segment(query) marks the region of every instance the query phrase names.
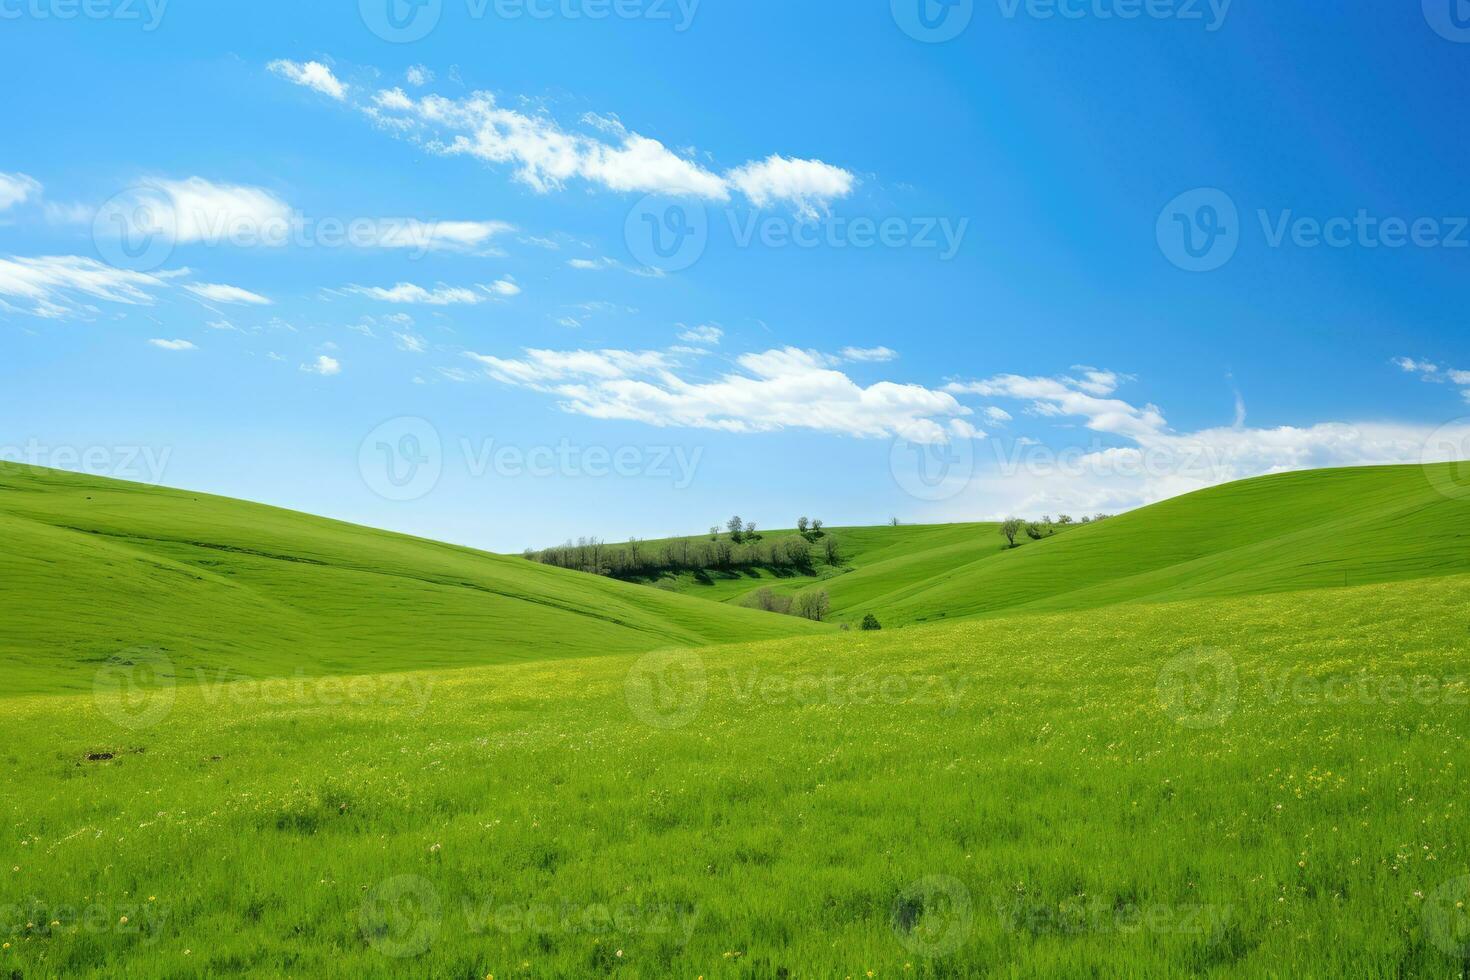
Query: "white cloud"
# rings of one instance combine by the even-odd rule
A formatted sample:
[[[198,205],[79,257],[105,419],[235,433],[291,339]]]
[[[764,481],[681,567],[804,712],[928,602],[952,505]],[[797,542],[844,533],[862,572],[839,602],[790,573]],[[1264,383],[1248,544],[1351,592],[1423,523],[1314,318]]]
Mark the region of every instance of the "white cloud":
[[[586,271],[618,270],[642,277],[651,278],[662,278],[665,274],[662,270],[655,267],[629,266],[613,258],[604,256],[596,259],[576,258],[567,261],[567,266],[575,270]]]
[[[679,334],[679,339],[687,342],[711,345],[719,345],[724,335],[724,331],[716,326],[707,324],[691,328],[685,328]]]
[[[405,77],[408,83],[416,87],[422,87],[432,82],[435,77],[435,72],[423,65],[410,66],[405,73]]]
[[[988,421],[999,424],[1012,421],[1013,417],[1010,413],[1003,409],[995,406],[991,406],[984,409],[984,413]]]
[[[1393,363],[1406,373],[1417,374],[1424,382],[1440,384],[1448,383],[1461,388],[1461,394],[1465,401],[1470,402],[1470,371],[1442,367],[1431,362],[1404,357],[1393,358]]]
[[[515,230],[513,225],[499,221],[425,221],[407,218],[376,219],[365,234],[354,235],[353,243],[369,247],[410,249],[421,252],[445,250],[463,251],[482,246],[499,234]]]
[[[331,377],[339,374],[341,369],[340,363],[334,358],[324,355],[319,355],[314,362],[301,365],[300,370],[304,372],[315,374],[325,377]]]
[[[395,332],[394,336],[399,349],[411,353],[423,353],[426,349],[426,341],[420,336],[407,332]]]
[[[730,172],[728,178],[756,207],[764,207],[773,202],[792,204],[802,216],[813,219],[818,217],[831,201],[847,197],[853,189],[855,178],[850,172],[817,160],[791,159],[774,154],[763,161],[749,163]]]
[[[436,154],[470,156],[488,163],[511,167],[514,178],[541,193],[561,189],[578,180],[616,192],[655,193],[725,204],[737,190],[759,207],[774,203],[790,204],[803,216],[814,216],[851,192],[857,180],[850,172],[819,160],[792,159],[776,153],[721,174],[697,162],[695,151],[675,152],[663,142],[628,130],[613,117],[586,112],[580,121],[594,133],[570,130],[545,113],[532,114],[503,106],[491,92],[475,92],[459,100],[430,94],[417,99],[400,88],[381,90],[359,108],[389,133],[414,140]]]
[[[190,351],[197,350],[197,347],[190,341],[179,339],[149,339],[149,344],[160,349],[171,351]]]
[[[0,307],[16,310],[16,306],[4,301],[4,297],[29,305],[22,312],[49,319],[62,319],[96,311],[86,304],[87,299],[135,305],[148,305],[154,301],[154,293],[167,287],[168,273],[150,274],[115,268],[85,257],[73,256],[0,258]]]
[[[842,357],[847,360],[862,362],[886,362],[894,360],[899,356],[897,352],[885,346],[881,346],[873,348],[864,348],[846,347],[840,352]]]
[[[180,243],[230,244],[245,247],[284,247],[314,230],[286,201],[262,187],[216,183],[197,176],[185,179],[145,178],[134,187],[127,208],[120,214],[136,233],[165,234]],[[343,243],[356,247],[412,250],[419,253],[484,249],[496,236],[516,230],[512,224],[496,220],[426,220],[402,217],[356,218],[343,222],[343,231],[335,233]],[[71,218],[59,208],[53,218],[60,223]],[[90,223],[91,211],[82,216]]]
[[[1438,365],[1424,361],[1419,361],[1406,357],[1393,358],[1393,363],[1408,373],[1420,373],[1428,375],[1435,375],[1439,370]]]
[[[229,304],[264,305],[271,305],[272,301],[264,296],[236,286],[220,284],[194,283],[183,286],[187,291],[203,299],[213,302]]]
[[[198,176],[182,180],[151,178],[141,180],[134,190],[137,204],[123,215],[137,231],[169,235],[179,243],[207,242],[213,244],[241,241],[286,244],[292,224],[292,213],[289,205],[272,193],[259,187],[213,183]]]
[[[438,306],[459,305],[473,305],[483,302],[486,298],[485,293],[462,287],[449,287],[442,284],[431,290],[412,283],[399,283],[390,288],[353,285],[346,287],[345,292],[363,296],[379,301],[398,304],[417,304]]]
[[[0,211],[4,211],[23,203],[34,196],[38,196],[42,190],[42,184],[25,174],[19,173],[0,173]]]
[[[508,297],[519,295],[522,291],[521,287],[509,278],[505,278],[492,283],[488,288],[497,295]]]
[[[296,84],[307,87],[341,102],[346,98],[347,87],[336,78],[331,69],[322,63],[315,61],[300,63],[287,60],[275,60],[267,66],[270,71]]]
[[[1247,428],[1238,410],[1235,423],[1183,433],[1170,428],[1161,410],[1152,405],[1137,406],[1117,397],[1116,388],[1125,382],[1125,375],[1085,368],[1079,376],[1041,377],[1002,375],[981,381],[946,386],[951,393],[1015,399],[1025,404],[1029,414],[1071,430],[1077,423],[1097,434],[1088,444],[1047,449],[1028,437],[997,450],[995,470],[980,472],[971,487],[976,496],[959,497],[944,509],[950,517],[994,516],[1064,510],[1088,512],[1131,508],[1222,483],[1272,473],[1315,468],[1441,461],[1448,445],[1470,446],[1470,425],[1453,438],[1435,438],[1435,426],[1326,422],[1305,426]]]
[[[633,420],[653,425],[717,429],[732,432],[761,432],[797,428],[868,438],[899,436],[926,444],[945,443],[955,434],[971,431],[950,424],[971,413],[949,394],[915,385],[881,382],[864,388],[830,366],[830,357],[789,347],[742,355],[736,361],[739,369],[710,382],[692,381],[678,375],[678,364],[662,352],[617,350],[575,351],[527,350],[522,358],[507,359],[471,353],[493,380],[555,395],[563,411],[597,418]]]

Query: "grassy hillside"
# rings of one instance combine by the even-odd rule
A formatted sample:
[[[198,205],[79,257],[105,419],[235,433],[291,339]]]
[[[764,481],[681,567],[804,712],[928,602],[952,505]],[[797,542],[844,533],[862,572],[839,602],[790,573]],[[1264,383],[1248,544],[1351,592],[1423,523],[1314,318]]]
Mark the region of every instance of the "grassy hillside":
[[[1470,571],[1470,507],[1438,489],[1452,484],[1461,464],[1392,466],[1294,472],[1248,480],[1179,497],[1019,549],[960,566],[932,580],[864,598],[844,611],[853,616],[871,610],[895,625],[1016,610],[1084,609],[1124,602],[1239,595],[1395,581]]]
[[[1469,952],[1470,851],[1465,843],[1470,576],[1441,577],[1352,588],[1015,616],[867,635],[851,633],[702,650],[527,663],[376,679],[355,699],[317,684],[270,694],[254,685],[143,690],[131,702],[87,695],[0,700],[6,794],[0,804],[0,922],[8,932],[0,964],[25,976],[298,975],[482,977],[1063,976],[1454,976]]]
[[[840,611],[883,592],[928,580],[998,553],[1006,546],[995,523],[967,523],[963,525],[903,525],[896,527],[825,527],[822,538],[811,538],[813,563],[809,574],[763,568],[726,572],[710,569],[702,574],[662,574],[640,582],[695,597],[736,604],[763,588],[789,596],[809,588],[825,588],[832,592],[833,608]],[[822,553],[826,535],[837,540],[842,559],[834,567]],[[794,529],[761,531],[761,542],[767,544],[797,535]],[[682,538],[669,538],[639,543],[643,549],[656,552]],[[1058,532],[1066,533],[1071,527],[1058,527]],[[1023,537],[1022,547],[1033,543]]]
[[[364,673],[644,651],[658,647],[766,638],[821,630],[813,624],[709,603],[497,556],[233,500],[0,463],[0,657],[7,667],[4,693],[89,690],[100,666],[162,655],[183,680],[226,669],[249,676]]]
[[[833,529],[846,555],[840,569],[818,564],[817,575],[771,579],[731,574],[708,586],[686,575],[654,583],[688,594],[737,603],[763,585],[788,594],[819,586],[830,593],[834,620],[854,623],[871,611],[887,627],[972,617],[1010,610],[1084,609],[1124,602],[1239,595],[1390,581],[1470,571],[1470,508],[1435,488],[1454,485],[1460,464],[1305,471],[1252,479],[1183,496],[1104,521],[1062,529],[1057,535],[1006,550],[994,524]]]

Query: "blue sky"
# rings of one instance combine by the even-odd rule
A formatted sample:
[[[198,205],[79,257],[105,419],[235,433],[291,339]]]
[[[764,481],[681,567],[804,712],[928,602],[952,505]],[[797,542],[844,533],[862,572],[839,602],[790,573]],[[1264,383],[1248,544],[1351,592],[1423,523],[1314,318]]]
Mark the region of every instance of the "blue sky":
[[[1470,377],[1463,319],[1470,199],[1461,176],[1470,141],[1463,99],[1470,34],[1447,0],[1395,5],[1182,0],[888,0],[802,3],[647,0],[390,0],[335,4],[0,0],[0,78],[6,88],[0,190],[0,456],[237,496],[504,551],[591,533],[614,539],[701,530],[735,512],[770,527],[807,513],[837,524],[1125,509],[1206,484],[1294,467],[1462,457]]]

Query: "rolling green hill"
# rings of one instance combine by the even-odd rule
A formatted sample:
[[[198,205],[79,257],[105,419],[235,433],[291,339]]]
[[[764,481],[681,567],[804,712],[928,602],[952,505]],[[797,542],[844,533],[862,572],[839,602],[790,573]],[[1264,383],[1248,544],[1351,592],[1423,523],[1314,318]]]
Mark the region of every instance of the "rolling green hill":
[[[1010,610],[1085,609],[1125,602],[1253,594],[1390,581],[1470,571],[1470,505],[1438,488],[1457,486],[1462,464],[1392,466],[1294,472],[1242,481],[1175,498],[1104,521],[1072,526],[1052,537],[1006,550],[994,524],[830,529],[844,545],[841,569],[818,564],[817,575],[771,580],[731,574],[708,586],[689,576],[669,577],[657,585],[736,604],[762,585],[790,593],[818,587],[829,591],[834,619],[854,623],[871,611],[887,627],[974,617]]]
[[[1470,958],[1470,852],[1465,843],[1470,579],[1465,504],[1434,489],[1450,468],[1369,468],[1275,476],[1205,491],[1004,552],[992,527],[843,530],[853,569],[824,581],[848,611],[880,608],[890,624],[943,615],[966,620],[865,635],[230,500],[11,466],[0,468],[0,650],[7,668],[0,810],[0,970],[20,976],[590,976],[1454,976]],[[314,676],[300,683],[221,682],[229,677]]]
[[[783,636],[822,630],[816,625],[540,566],[526,561],[350,525],[235,500],[0,463],[0,655],[7,668],[4,694],[89,689],[100,665],[163,651],[183,678],[224,669],[248,676],[364,673],[582,656]]]
[[[764,587],[781,594],[793,594],[812,587],[836,587],[846,606],[864,592],[863,581],[876,581],[898,587],[927,580],[996,553],[1005,546],[996,523],[963,523],[959,524],[825,528],[821,536],[811,536],[813,566],[808,574],[762,567],[741,570],[667,573],[634,581],[714,601],[738,604]],[[763,545],[797,536],[794,528],[761,532]],[[842,559],[834,566],[826,560],[823,546],[829,536],[838,543]],[[641,548],[653,553],[684,539],[672,538],[640,542]],[[689,539],[700,544],[708,539]]]
[[[990,614],[1002,611],[1084,609],[1126,602],[1246,595],[1404,580],[1470,572],[1470,509],[1463,498],[1441,491],[1458,479],[1460,463],[1434,466],[1387,466],[1294,472],[1251,479],[1175,498],[1012,551],[1003,551],[913,586],[864,597],[843,610],[849,616],[872,611],[895,625]]]

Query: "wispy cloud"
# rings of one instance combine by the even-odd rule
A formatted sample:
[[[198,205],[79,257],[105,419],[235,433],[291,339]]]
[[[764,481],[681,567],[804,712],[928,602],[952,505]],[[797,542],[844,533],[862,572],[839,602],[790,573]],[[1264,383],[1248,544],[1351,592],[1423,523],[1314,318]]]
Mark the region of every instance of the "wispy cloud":
[[[1470,403],[1470,371],[1460,370],[1452,368],[1443,368],[1438,364],[1424,360],[1417,360],[1407,357],[1397,357],[1392,362],[1404,372],[1416,375],[1428,383],[1451,384],[1460,388],[1462,397]]]
[[[223,284],[192,283],[185,284],[183,288],[198,297],[212,302],[228,304],[263,305],[271,305],[272,301],[267,297],[239,287]]]
[[[154,302],[154,293],[167,288],[166,278],[175,273],[151,274],[116,268],[88,258],[76,256],[0,257],[0,306],[49,319],[64,319],[96,311],[86,301],[93,300],[135,305],[147,305]]]
[[[153,346],[160,349],[170,351],[192,351],[197,350],[197,346],[188,340],[178,339],[151,339],[147,342]]]
[[[716,326],[707,324],[689,328],[682,329],[678,336],[681,340],[691,343],[711,345],[719,345],[724,335],[724,331]]]
[[[1324,422],[1306,426],[1246,427],[1243,403],[1236,403],[1230,424],[1190,431],[1173,430],[1158,406],[1134,403],[1119,396],[1118,389],[1136,379],[1116,372],[1081,367],[1073,374],[1045,377],[1009,374],[946,386],[949,393],[1016,400],[1037,424],[1058,426],[1065,441],[1075,444],[1077,425],[1095,434],[1090,445],[1042,451],[1041,444],[1028,437],[1014,441],[1015,455],[997,457],[998,472],[979,474],[971,487],[972,494],[959,497],[949,506],[953,515],[1037,514],[1060,510],[1088,511],[1130,508],[1218,484],[1271,473],[1326,467],[1443,461],[1431,426],[1354,422]],[[1470,427],[1464,427],[1456,445],[1470,438]],[[999,418],[1004,409],[989,408],[986,417]]]
[[[889,362],[897,359],[899,355],[896,351],[884,346],[865,348],[847,347],[842,349],[840,353],[843,358],[850,361],[865,362]]]
[[[273,61],[267,66],[270,71],[296,84],[312,89],[337,101],[346,99],[347,88],[334,74],[330,68],[321,62],[313,61],[302,63],[282,59]]]
[[[0,211],[4,211],[23,203],[42,192],[42,184],[24,173],[0,173]]]
[[[462,287],[452,287],[441,284],[431,289],[415,284],[403,282],[390,287],[372,287],[353,285],[347,287],[342,291],[387,303],[440,306],[459,305],[473,305],[486,301],[488,289],[482,286],[478,290]]]
[[[492,379],[505,384],[525,387],[556,396],[563,411],[597,418],[633,420],[653,425],[703,428],[745,433],[795,428],[864,438],[901,437],[928,444],[943,443],[956,436],[978,436],[964,418],[972,412],[949,394],[915,385],[881,382],[864,388],[831,366],[831,357],[789,347],[742,355],[735,360],[739,369],[707,383],[682,377],[678,363],[665,352],[617,350],[527,350],[522,357],[506,358],[470,353]]]
[[[387,133],[416,141],[431,152],[443,155],[462,155],[511,168],[514,179],[544,194],[577,181],[616,192],[655,193],[725,204],[737,192],[756,206],[787,205],[807,217],[850,195],[857,179],[850,171],[817,159],[801,159],[775,153],[721,173],[702,163],[696,151],[676,152],[662,141],[629,130],[613,116],[584,113],[579,128],[571,128],[544,112],[532,113],[504,106],[495,95],[481,90],[459,99],[430,94],[415,97],[400,88],[387,88],[358,103],[358,107]],[[324,65],[276,61],[270,68],[293,82],[314,88],[339,101],[347,92]],[[421,88],[433,79],[422,67],[411,70],[410,84]]]

